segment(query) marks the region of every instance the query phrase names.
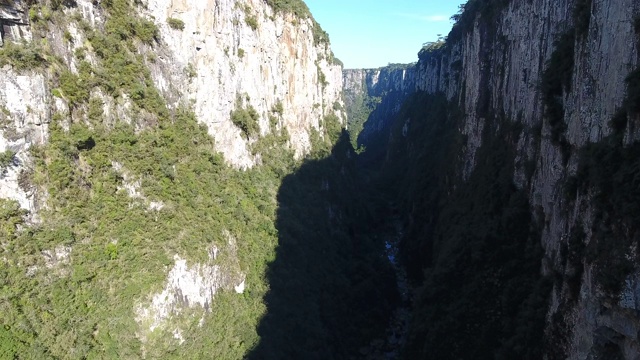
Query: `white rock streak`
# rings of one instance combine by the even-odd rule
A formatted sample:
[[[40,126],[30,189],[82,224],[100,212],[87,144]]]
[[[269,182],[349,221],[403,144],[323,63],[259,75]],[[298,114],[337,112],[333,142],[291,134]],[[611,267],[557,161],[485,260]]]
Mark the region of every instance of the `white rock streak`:
[[[227,246],[222,250],[213,245],[208,252],[209,260],[207,264],[195,264],[189,265],[186,260],[177,255],[174,256],[174,265],[168,273],[165,285],[161,292],[151,295],[149,303],[138,305],[135,310],[136,314],[136,319],[144,332],[148,331],[152,332],[161,327],[175,314],[179,314],[182,309],[199,307],[208,311],[216,293],[223,290],[233,290],[237,293],[243,293],[245,289],[245,276],[240,270],[235,250],[235,238],[225,231],[223,235],[227,240]],[[221,252],[226,253],[229,261],[220,264],[216,259]],[[141,338],[146,338],[142,333]]]

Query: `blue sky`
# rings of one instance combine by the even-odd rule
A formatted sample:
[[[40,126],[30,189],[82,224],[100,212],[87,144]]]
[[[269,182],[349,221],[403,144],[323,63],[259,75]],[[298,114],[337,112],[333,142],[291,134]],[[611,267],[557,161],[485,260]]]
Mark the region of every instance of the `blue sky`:
[[[417,61],[417,54],[423,43],[437,40],[437,34],[447,35],[453,23],[448,19],[457,12],[459,5],[467,1],[460,0],[305,0],[314,17],[329,34],[333,52],[344,64],[346,68],[374,68],[384,66],[390,63],[409,63]]]

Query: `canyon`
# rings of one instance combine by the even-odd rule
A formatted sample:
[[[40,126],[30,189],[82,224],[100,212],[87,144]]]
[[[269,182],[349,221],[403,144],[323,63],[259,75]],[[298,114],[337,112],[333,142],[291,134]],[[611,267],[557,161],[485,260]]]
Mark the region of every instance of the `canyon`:
[[[185,0],[25,1],[0,1],[0,153],[1,315],[0,355],[15,358],[277,358],[572,359],[638,359],[640,352],[640,277],[637,240],[640,71],[640,4],[632,0],[601,2],[591,0],[467,1],[445,40],[423,45],[415,64],[393,64],[377,69],[343,69],[331,49],[327,36],[301,1],[221,0],[196,2]]]

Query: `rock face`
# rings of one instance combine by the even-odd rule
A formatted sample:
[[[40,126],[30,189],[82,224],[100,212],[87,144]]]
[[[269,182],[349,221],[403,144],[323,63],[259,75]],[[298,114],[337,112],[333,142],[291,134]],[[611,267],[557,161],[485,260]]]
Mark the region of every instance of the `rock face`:
[[[141,331],[145,333],[142,337],[146,337],[146,332],[152,332],[157,328],[165,325],[172,315],[179,312],[184,308],[194,307],[198,306],[208,311],[216,293],[221,290],[229,290],[234,289],[236,293],[242,293],[245,288],[244,274],[240,272],[236,251],[236,241],[231,234],[225,231],[223,235],[227,240],[226,246],[221,250],[214,246],[208,251],[209,263],[205,264],[196,264],[189,266],[186,260],[177,255],[174,256],[174,265],[168,273],[165,286],[161,292],[153,295],[148,304],[140,304],[136,311],[136,321],[141,324]],[[220,251],[226,252],[230,260],[228,264],[215,263]]]
[[[638,1],[622,0],[609,2],[532,0],[493,2],[489,12],[478,2],[469,1],[468,12],[454,28],[444,49],[422,49],[419,63],[410,69],[412,89],[404,92],[421,91],[432,94],[441,93],[462,113],[462,121],[458,125],[464,140],[455,174],[465,180],[477,166],[476,153],[483,144],[485,129],[499,129],[502,121],[521,124],[525,129],[517,140],[516,158],[512,177],[514,185],[528,194],[531,213],[543,221],[541,240],[544,251],[542,273],[556,276],[547,315],[546,336],[551,346],[545,350],[547,358],[587,359],[620,357],[637,360],[640,349],[637,291],[638,273],[637,251],[634,246],[620,250],[633,266],[617,295],[607,295],[595,274],[602,271],[586,257],[581,257],[577,264],[585,269],[580,273],[578,297],[570,295],[570,278],[576,274],[565,253],[576,233],[584,233],[583,246],[595,243],[602,209],[593,201],[594,192],[579,193],[575,200],[569,200],[564,193],[569,178],[575,177],[581,158],[579,150],[589,143],[598,143],[615,132],[610,122],[622,110],[635,104],[625,100],[627,84],[624,79],[639,65]],[[391,92],[399,88],[399,82],[383,82],[382,72],[367,70],[344,71],[345,93],[370,91]],[[544,87],[552,71],[545,73],[559,59],[568,59],[570,66],[563,73],[569,78],[549,100]],[[622,115],[624,144],[631,145],[638,140],[637,115],[625,111]],[[376,117],[363,131],[363,137],[390,127]],[[549,115],[552,104],[560,104],[560,121],[554,124]],[[610,244],[623,243],[626,237],[633,238],[633,229],[630,234],[613,236],[606,240]],[[562,47],[571,50],[552,60],[554,51],[559,53]],[[406,119],[394,119],[400,124]]]
[[[14,153],[14,159],[0,174],[0,197],[18,201],[23,209],[33,212],[38,208],[38,199],[35,195],[35,190],[26,179],[25,174],[31,171],[31,166],[28,151],[31,146],[44,143],[47,139],[50,112],[49,105],[50,97],[46,77],[41,74],[26,75],[17,73],[7,66],[2,69],[3,76],[0,82],[0,153],[10,152]]]
[[[277,129],[286,128],[290,136],[289,145],[299,158],[310,150],[309,130],[321,128],[324,116],[332,113],[343,119],[341,66],[336,65],[328,43],[314,40],[314,22],[309,18],[300,20],[291,14],[277,13],[263,1],[186,1],[150,0],[137,10],[155,23],[160,31],[159,42],[151,46],[141,45],[138,50],[147,57],[153,81],[171,107],[185,106],[192,107],[199,121],[207,126],[209,134],[215,138],[216,149],[223,154],[227,162],[239,168],[248,168],[260,162],[260,157],[253,154],[248,147],[256,138],[247,139],[241,131],[231,120],[231,111],[251,106],[256,110],[261,137],[271,132],[270,123],[275,121]],[[0,176],[0,196],[18,200],[23,208],[33,212],[37,209],[34,189],[22,189],[18,184],[19,174],[29,168],[28,149],[47,140],[47,126],[55,112],[69,113],[67,102],[51,95],[51,73],[39,70],[16,70],[7,64],[0,79],[0,153],[8,150],[16,152],[15,160]],[[50,28],[47,37],[50,52],[67,62],[72,72],[77,73],[79,63],[73,53],[83,47],[86,40],[77,22],[69,21],[66,28]],[[27,17],[28,10],[21,0],[9,3],[0,2],[0,26],[3,41],[30,41],[32,36]],[[118,119],[129,122],[137,115],[126,95],[116,100],[96,88],[93,95],[101,99],[105,116],[112,123]],[[83,21],[94,28],[102,28],[107,16],[98,4],[87,0],[80,0],[64,11],[70,18],[78,14]],[[184,29],[170,27],[169,18],[184,22]],[[91,54],[87,54],[89,61],[95,61]],[[70,116],[78,116],[77,109]]]
[[[5,40],[19,40],[25,38],[30,40],[30,34],[27,16],[27,8],[22,0],[16,0],[9,2],[4,1],[0,2],[0,46],[2,46]]]
[[[237,108],[238,98],[244,99],[245,106],[252,105],[260,116],[259,123],[262,135],[269,131],[269,115],[279,117],[279,125],[287,128],[291,137],[291,145],[299,157],[310,149],[308,130],[312,127],[318,129],[324,116],[342,107],[341,90],[341,67],[332,64],[333,57],[327,43],[315,44],[311,19],[296,22],[293,16],[277,14],[262,0],[239,2],[232,0],[207,1],[183,0],[150,0],[147,7],[147,14],[160,29],[163,47],[157,62],[150,65],[155,83],[165,96],[175,102],[191,103],[199,120],[208,126],[210,134],[215,138],[218,149],[230,163],[240,167],[252,166],[256,161],[248,149],[239,129],[229,119],[231,111]],[[167,22],[168,17],[184,21],[184,30],[173,29]],[[282,103],[282,115],[275,114],[273,110],[277,103]],[[184,71],[191,72],[187,77]]]

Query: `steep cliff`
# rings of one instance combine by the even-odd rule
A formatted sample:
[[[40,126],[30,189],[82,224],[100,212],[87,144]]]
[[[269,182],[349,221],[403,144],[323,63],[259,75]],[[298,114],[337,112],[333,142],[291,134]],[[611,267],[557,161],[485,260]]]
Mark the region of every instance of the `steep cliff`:
[[[324,117],[333,114],[342,120],[341,69],[335,62],[326,35],[310,17],[298,19],[293,13],[274,9],[263,1],[168,2],[164,1],[149,1],[135,8],[142,20],[138,24],[115,23],[107,10],[124,11],[118,2],[108,2],[103,6],[90,1],[78,1],[68,8],[58,1],[30,6],[19,0],[0,4],[0,22],[3,41],[13,41],[4,52],[2,61],[4,77],[0,80],[3,133],[0,152],[11,151],[17,156],[0,181],[3,197],[19,199],[22,207],[31,211],[35,210],[35,193],[18,188],[16,176],[29,167],[27,148],[46,142],[47,127],[55,113],[76,122],[89,111],[89,97],[101,102],[104,114],[111,123],[117,118],[133,119],[150,112],[142,89],[153,84],[172,110],[184,105],[192,108],[199,122],[206,125],[209,133],[216,141],[216,150],[223,153],[227,162],[243,169],[260,163],[260,154],[251,149],[256,140],[272,132],[271,124],[290,133],[289,146],[299,158],[310,151],[309,129],[322,130]],[[121,31],[124,39],[127,29],[111,30],[110,26],[138,26],[132,33],[146,38],[133,44],[141,57],[136,67],[141,71],[148,71],[148,85],[136,86],[131,81],[120,95],[114,84],[102,86],[95,80],[82,89],[82,99],[74,99],[60,91],[59,74],[68,66],[71,74],[83,78],[83,63],[87,72],[95,71],[91,67],[102,68],[102,77],[117,77],[125,74],[106,74],[117,66],[100,52],[115,50],[95,48],[93,31]],[[251,110],[244,125],[242,113],[232,116],[235,110]],[[252,129],[250,135],[242,128],[250,125]],[[38,38],[30,43],[34,31]],[[145,121],[135,120],[141,128]]]
[[[382,168],[382,176],[403,207],[408,228],[403,245],[408,269],[424,287],[415,305],[415,317],[407,352],[410,358],[463,358],[636,359],[639,349],[637,229],[632,219],[636,214],[637,141],[639,24],[637,1],[626,0],[609,2],[533,0],[529,1],[468,1],[444,44],[433,44],[422,49],[414,70],[416,95],[410,95],[392,125],[385,152],[389,161]],[[375,121],[362,132],[378,130],[380,122]]]
[[[243,358],[248,356],[284,358],[293,353],[309,358],[323,348],[327,358],[349,357],[383,325],[390,306],[376,306],[387,301],[388,267],[379,257],[384,247],[360,230],[371,220],[353,175],[353,149],[344,141],[340,67],[330,51],[328,39],[302,1],[203,1],[0,1],[3,43],[0,52],[0,296],[0,358]],[[288,342],[286,336],[295,332],[300,342]],[[293,331],[272,332],[273,327]]]

